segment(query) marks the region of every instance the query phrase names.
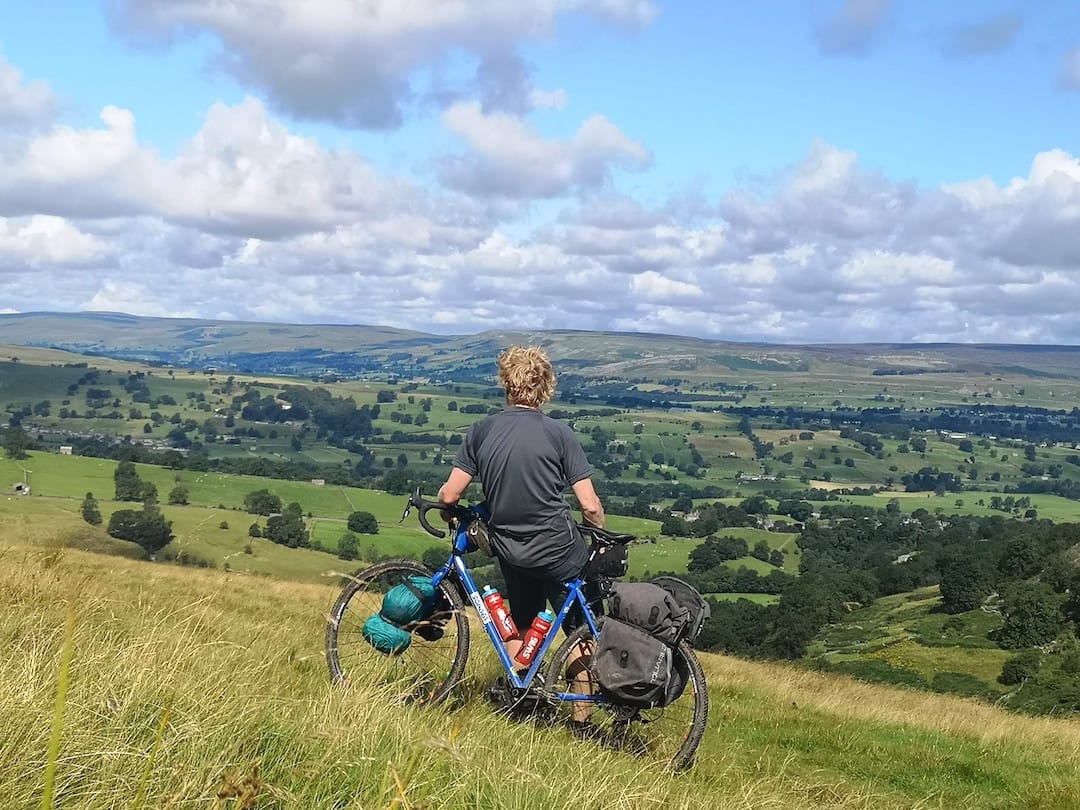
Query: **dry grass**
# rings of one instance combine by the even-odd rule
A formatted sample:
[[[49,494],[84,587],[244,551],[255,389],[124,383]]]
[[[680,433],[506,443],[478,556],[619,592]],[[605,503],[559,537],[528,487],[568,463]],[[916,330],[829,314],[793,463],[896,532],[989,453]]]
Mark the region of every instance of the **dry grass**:
[[[653,762],[575,741],[564,731],[508,722],[476,697],[453,709],[404,707],[379,687],[359,682],[346,691],[329,686],[322,654],[323,621],[336,589],[222,572],[185,569],[70,550],[21,547],[0,551],[0,635],[8,652],[0,660],[0,802],[5,809],[38,808],[42,802],[67,610],[75,612],[74,646],[56,766],[56,806],[73,810],[128,808],[461,808],[767,808],[847,808],[863,810],[976,806],[989,808],[1038,807],[1053,810],[1080,807],[1077,773],[1080,730],[1076,722],[1018,717],[961,699],[890,689],[786,667],[704,655],[713,701],[710,726],[693,771],[675,776]],[[490,672],[481,659],[473,674]]]
[[[1037,717],[1015,714],[974,699],[882,686],[831,674],[814,672],[787,665],[745,661],[731,656],[707,655],[701,658],[711,683],[723,683],[729,688],[761,692],[777,702],[853,720],[912,726],[931,731],[970,738],[984,745],[1004,741],[1051,747],[1064,758],[1080,766],[1080,719]]]

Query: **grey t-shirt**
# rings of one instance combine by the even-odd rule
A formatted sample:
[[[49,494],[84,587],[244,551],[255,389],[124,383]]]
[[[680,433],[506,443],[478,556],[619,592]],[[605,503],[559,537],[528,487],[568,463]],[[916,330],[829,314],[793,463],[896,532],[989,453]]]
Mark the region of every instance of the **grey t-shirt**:
[[[577,438],[569,427],[534,409],[512,407],[472,424],[452,464],[481,481],[491,517],[490,523],[495,549],[499,557],[518,567],[545,570],[557,579],[567,579],[577,575],[586,560],[587,551],[576,529],[570,507],[562,495],[566,488],[592,475],[592,469]]]

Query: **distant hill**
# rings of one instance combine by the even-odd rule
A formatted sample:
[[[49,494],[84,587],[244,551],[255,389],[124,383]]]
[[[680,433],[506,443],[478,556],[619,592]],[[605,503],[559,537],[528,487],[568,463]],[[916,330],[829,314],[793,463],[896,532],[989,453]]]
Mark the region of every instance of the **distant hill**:
[[[242,372],[354,377],[375,374],[468,378],[470,374],[490,381],[496,352],[513,343],[543,344],[563,372],[590,379],[629,382],[660,382],[673,377],[685,383],[722,377],[761,381],[780,375],[808,375],[820,378],[876,378],[883,386],[904,377],[944,374],[999,375],[1049,381],[1080,382],[1080,346],[917,344],[778,345],[721,341],[660,334],[555,330],[496,330],[470,335],[438,335],[382,326],[262,323],[141,317],[118,313],[31,313],[0,315],[0,344],[61,349],[80,353],[186,367],[205,367]]]

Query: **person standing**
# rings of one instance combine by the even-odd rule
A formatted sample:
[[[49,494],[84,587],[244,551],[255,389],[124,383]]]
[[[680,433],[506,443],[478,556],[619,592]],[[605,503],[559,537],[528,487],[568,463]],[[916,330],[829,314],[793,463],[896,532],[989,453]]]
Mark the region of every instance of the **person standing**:
[[[548,603],[558,612],[568,593],[562,584],[581,575],[589,554],[563,493],[569,487],[574,493],[586,523],[603,529],[605,515],[591,478],[593,472],[580,442],[569,426],[542,413],[539,408],[553,397],[557,379],[546,353],[538,347],[510,346],[498,356],[498,379],[505,392],[507,408],[472,424],[453,462],[453,468],[438,494],[438,500],[450,506],[457,503],[475,477],[481,482],[490,517],[488,524],[491,544],[506,582],[505,594],[516,626],[527,628]],[[576,689],[588,690],[588,672],[574,656],[568,667]],[[583,619],[576,605],[562,625],[569,634]],[[523,642],[513,639],[506,644],[511,657],[516,655]]]

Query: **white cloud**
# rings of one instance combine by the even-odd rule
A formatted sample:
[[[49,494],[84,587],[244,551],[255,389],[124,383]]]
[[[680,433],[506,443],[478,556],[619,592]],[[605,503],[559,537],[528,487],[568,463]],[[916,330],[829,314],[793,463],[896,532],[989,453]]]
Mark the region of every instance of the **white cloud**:
[[[1020,15],[1013,13],[1002,13],[988,19],[971,24],[955,26],[951,31],[944,48],[946,54],[956,56],[991,53],[1003,50],[1013,42],[1023,24],[1023,20]]]
[[[906,286],[925,284],[951,286],[954,267],[953,262],[947,259],[924,255],[897,254],[879,250],[870,251],[859,250],[838,270],[839,277],[856,288],[872,288]]]
[[[118,0],[112,5],[115,26],[137,40],[167,43],[180,36],[211,32],[222,42],[214,65],[251,89],[266,93],[272,105],[294,116],[368,128],[392,128],[401,123],[404,105],[416,96],[415,75],[421,69],[439,72],[452,54],[463,51],[483,60],[504,55],[519,41],[543,40],[553,35],[558,17],[570,13],[587,14],[619,26],[636,28],[649,24],[657,12],[648,0],[479,0],[466,3],[441,0],[367,0],[362,3],[349,0],[198,0]],[[525,86],[519,78],[506,85],[497,74],[495,83],[506,89]]]
[[[46,123],[51,119],[55,111],[56,101],[52,91],[48,84],[42,81],[25,82],[22,73],[0,56],[0,128],[7,126],[12,127],[35,126]]]
[[[92,262],[101,258],[111,252],[109,246],[99,238],[82,232],[68,221],[57,217],[41,215],[23,218],[7,219],[0,217],[0,261],[17,261],[35,268],[51,265],[77,265]],[[4,270],[0,264],[0,274]]]
[[[702,289],[695,284],[689,283],[664,276],[654,271],[648,271],[633,276],[631,283],[631,291],[649,301],[658,301],[682,298],[688,298],[702,296]]]
[[[640,170],[649,164],[651,157],[644,145],[631,139],[603,116],[595,115],[586,120],[570,140],[544,139],[520,118],[503,113],[485,114],[478,103],[457,103],[443,114],[444,124],[469,144],[473,153],[443,158],[439,167],[440,178],[449,187],[474,194],[513,197],[555,197],[580,189],[601,187],[608,182],[613,168]]]
[[[121,312],[148,317],[164,317],[187,318],[196,317],[192,311],[179,308],[174,308],[161,302],[155,292],[140,283],[128,282],[106,281],[96,293],[79,308],[88,311],[100,311]]]
[[[459,101],[445,112],[445,124],[469,149],[438,164],[449,192],[378,171],[355,150],[326,148],[270,115],[260,101],[248,99],[236,105],[214,104],[199,130],[168,157],[143,141],[132,112],[108,106],[99,125],[16,132],[0,141],[0,257],[5,309],[123,309],[140,314],[385,324],[424,330],[476,331],[487,328],[643,329],[729,338],[796,342],[1025,339],[1075,344],[1080,336],[1080,159],[1061,149],[1034,155],[1028,173],[1001,185],[988,177],[933,190],[897,182],[864,166],[856,153],[825,142],[812,143],[803,159],[716,201],[688,192],[652,204],[619,190],[620,171],[647,167],[649,152],[603,116],[591,117],[566,139],[543,136],[522,117]]]
[[[423,204],[426,195],[405,181],[383,178],[354,153],[329,151],[311,139],[299,137],[268,116],[260,102],[250,98],[235,106],[214,104],[203,127],[175,158],[165,159],[138,141],[134,116],[128,111],[109,106],[101,113],[104,128],[83,130],[62,126],[11,149],[7,162],[15,169],[0,176],[0,213],[22,213],[28,209],[60,215],[89,217],[146,214],[209,231],[270,237],[326,229],[363,219],[376,223]]]

